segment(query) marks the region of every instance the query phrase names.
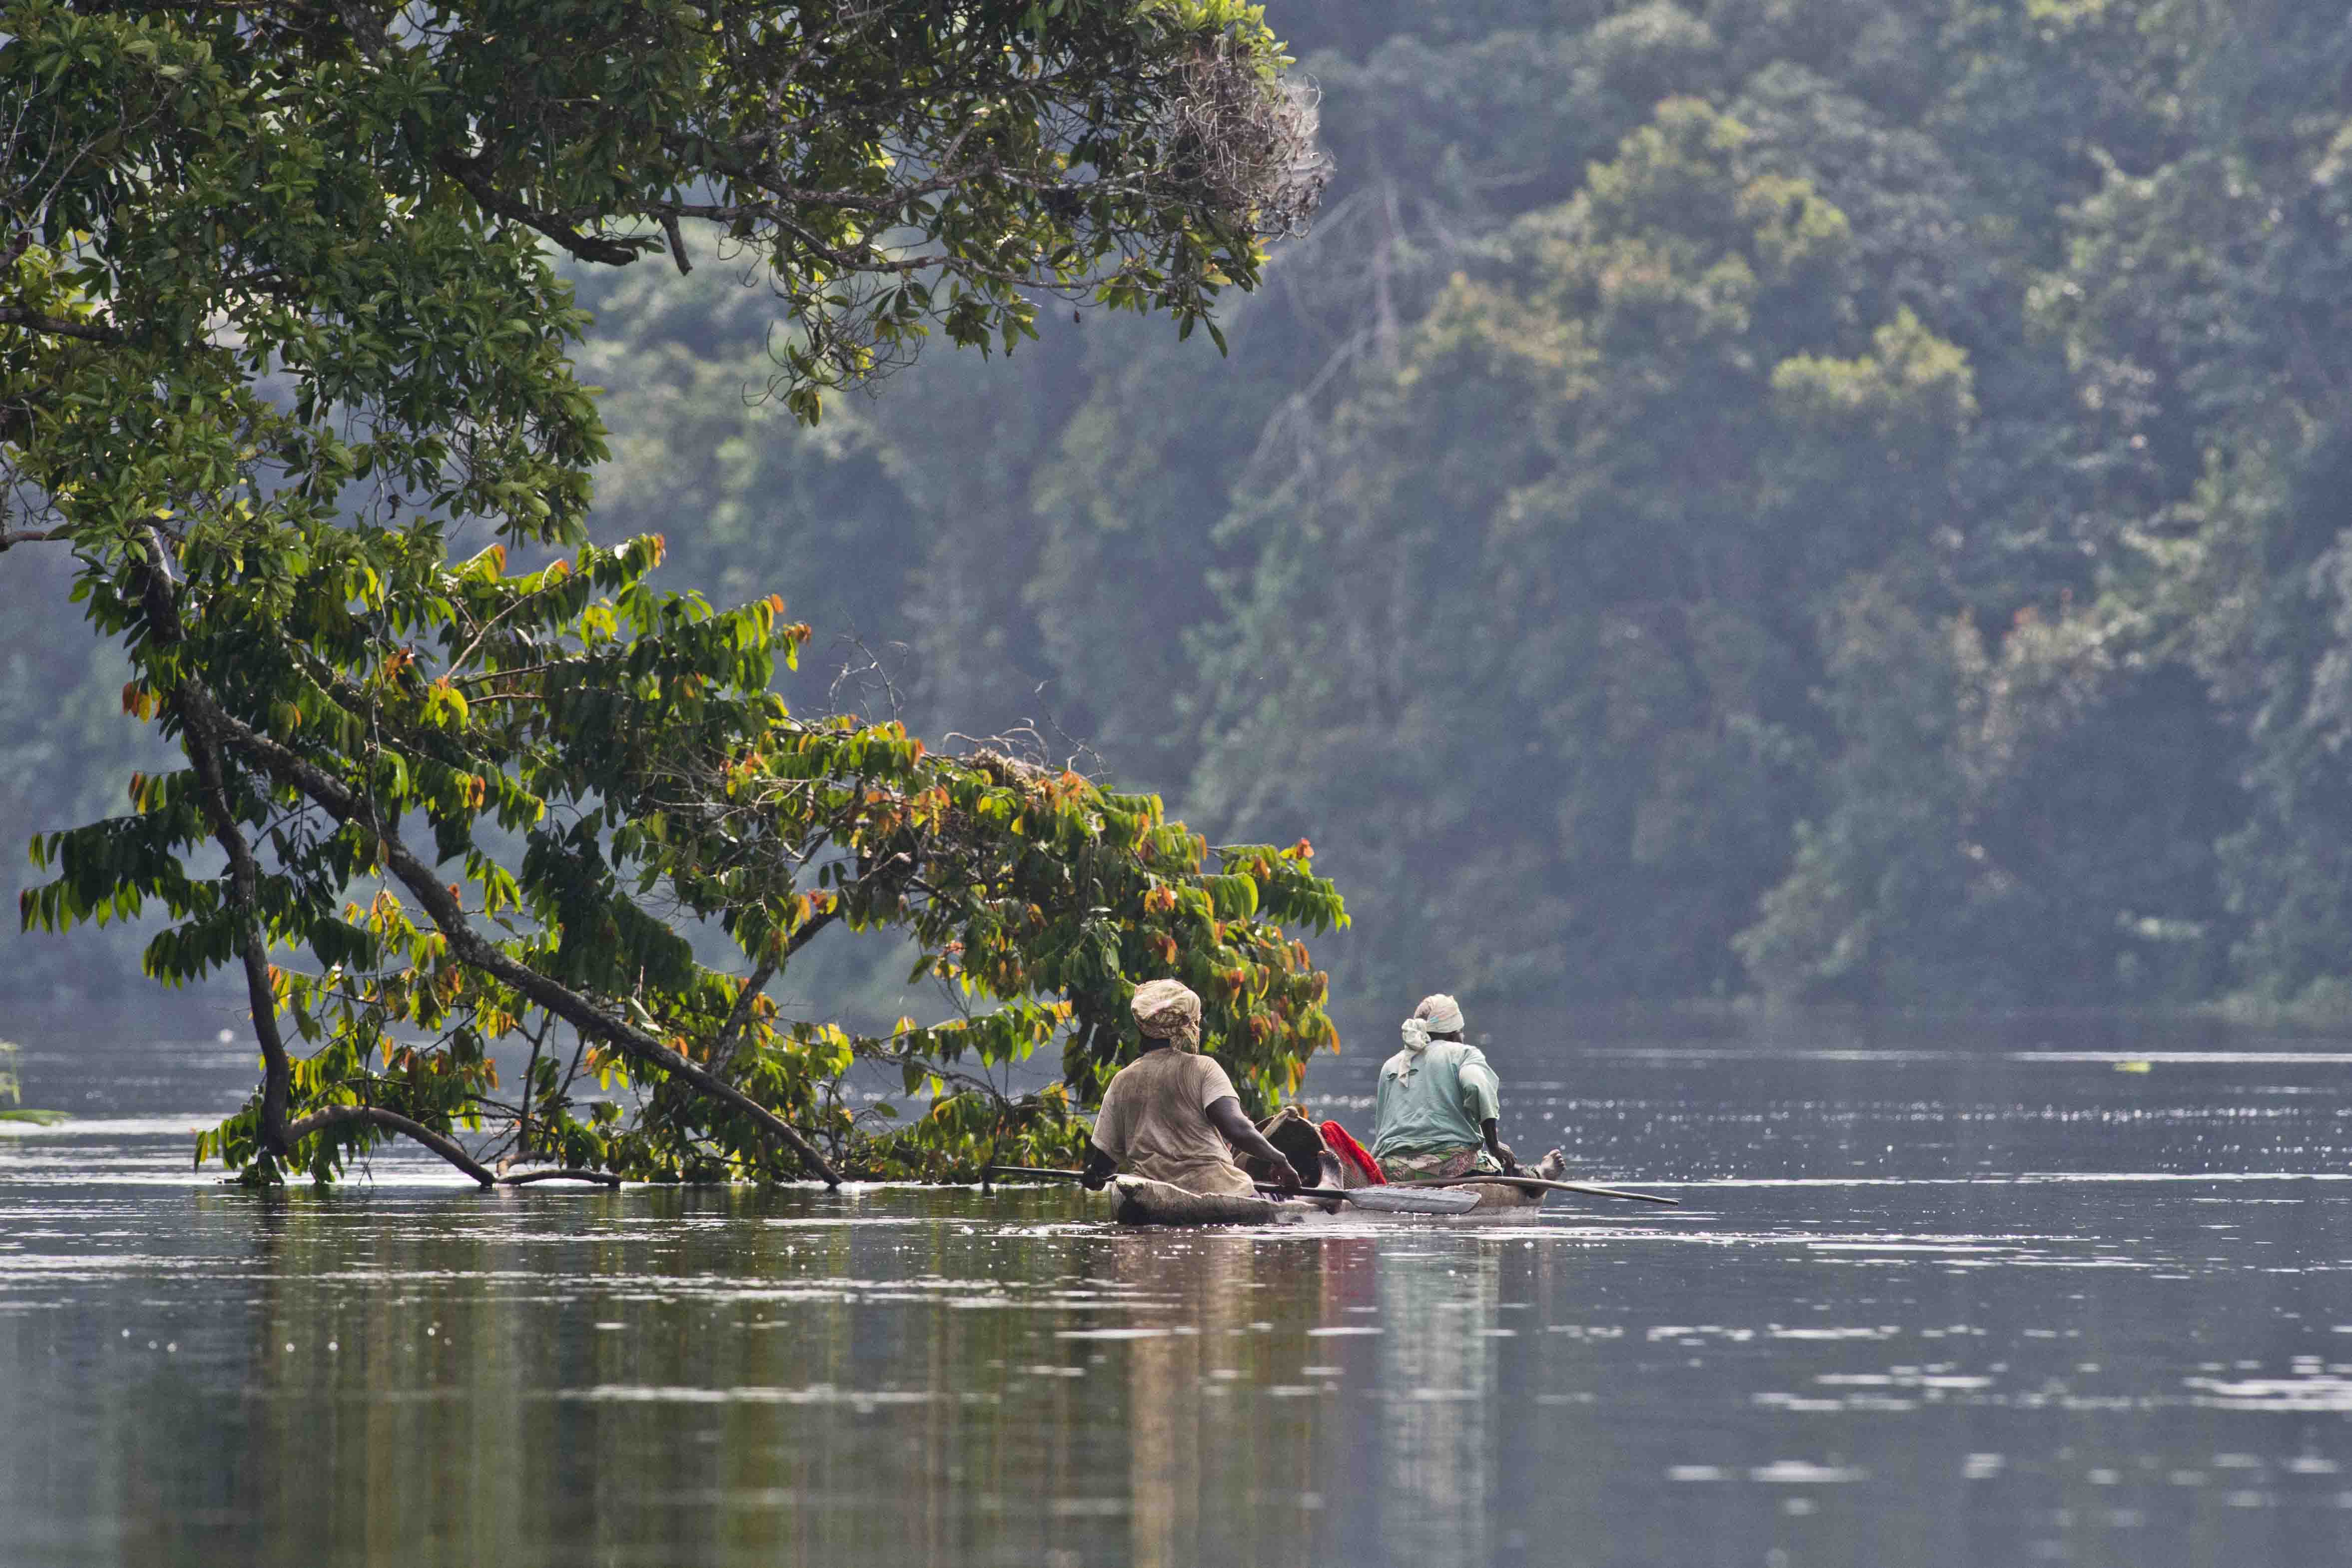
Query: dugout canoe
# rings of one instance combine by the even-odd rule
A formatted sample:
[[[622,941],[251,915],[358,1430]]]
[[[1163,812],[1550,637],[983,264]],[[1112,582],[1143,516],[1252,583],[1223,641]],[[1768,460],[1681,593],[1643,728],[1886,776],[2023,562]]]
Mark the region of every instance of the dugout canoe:
[[[1314,1209],[1307,1204],[1234,1195],[1196,1194],[1168,1184],[1129,1175],[1115,1176],[1108,1188],[1117,1223],[1129,1226],[1254,1226],[1292,1223],[1304,1219]]]
[[[1338,1210],[1353,1215],[1373,1212],[1334,1204],[1318,1204],[1309,1199],[1272,1199],[1196,1194],[1165,1184],[1132,1176],[1116,1177],[1108,1188],[1117,1223],[1130,1226],[1261,1226],[1297,1223],[1317,1214]],[[1540,1207],[1546,1194],[1477,1183],[1478,1204],[1458,1215],[1413,1215],[1408,1217],[1442,1223],[1493,1217],[1507,1213],[1524,1214]]]

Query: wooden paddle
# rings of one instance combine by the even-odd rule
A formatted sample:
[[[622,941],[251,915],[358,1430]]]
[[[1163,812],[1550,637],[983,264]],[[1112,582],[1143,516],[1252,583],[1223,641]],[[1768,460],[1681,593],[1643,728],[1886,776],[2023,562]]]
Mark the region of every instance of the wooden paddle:
[[[1517,1175],[1474,1173],[1457,1177],[1418,1178],[1389,1184],[1396,1187],[1444,1188],[1480,1183],[1515,1185],[1526,1190],[1551,1190],[1602,1197],[1679,1206],[1680,1199],[1596,1184],[1566,1183]]]
[[[1303,1187],[1290,1193],[1272,1184],[1255,1184],[1262,1193],[1317,1201],[1335,1201],[1355,1205],[1369,1211],[1431,1215],[1464,1214],[1475,1207],[1479,1197],[1475,1194],[1442,1190],[1405,1191],[1397,1186],[1349,1189]],[[1077,1170],[998,1165],[991,1168],[992,1173],[1077,1179],[1084,1173]]]
[[[1444,1190],[1404,1191],[1393,1186],[1374,1186],[1353,1189],[1303,1187],[1288,1195],[1313,1201],[1336,1200],[1375,1212],[1433,1215],[1463,1214],[1475,1207],[1480,1198],[1475,1194]],[[1257,1184],[1261,1192],[1280,1193],[1282,1189],[1268,1184]],[[1442,1204],[1432,1204],[1433,1199],[1446,1200]]]

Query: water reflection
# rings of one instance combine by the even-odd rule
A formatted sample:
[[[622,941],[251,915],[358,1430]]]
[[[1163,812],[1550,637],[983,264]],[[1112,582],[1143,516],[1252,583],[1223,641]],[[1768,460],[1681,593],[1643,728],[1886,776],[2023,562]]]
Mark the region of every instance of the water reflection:
[[[1161,1568],[1199,1559],[1204,1531],[1219,1527],[1223,1510],[1202,1521],[1202,1502],[1207,1484],[1224,1489],[1251,1477],[1251,1457],[1219,1447],[1206,1405],[1230,1396],[1246,1354],[1255,1248],[1245,1237],[1210,1235],[1186,1244],[1143,1237],[1114,1248],[1116,1279],[1140,1294],[1171,1279],[1171,1253],[1191,1255],[1175,1295],[1140,1314],[1126,1353],[1131,1560],[1143,1568]]]
[[[1432,1255],[1404,1253],[1380,1272],[1381,1315],[1391,1331],[1381,1341],[1384,1398],[1375,1418],[1381,1424],[1384,1484],[1380,1496],[1381,1534],[1394,1559],[1409,1562],[1490,1560],[1485,1531],[1492,1463],[1488,1405],[1494,1393],[1494,1323],[1498,1299],[1497,1272],[1492,1255],[1482,1249],[1444,1268],[1411,1268]]]
[[[1615,1176],[1675,1182],[1686,1207],[1669,1215],[1580,1209],[1487,1228],[1337,1220],[1270,1234],[1119,1233],[1068,1192],[456,1193],[426,1164],[382,1162],[375,1189],[262,1198],[189,1183],[182,1115],[126,1088],[108,1126],[0,1137],[0,1558],[37,1563],[1142,1563],[2001,1564],[2291,1564],[2343,1560],[2352,1515],[2352,1184],[2345,1180],[2352,1081],[2339,1062],[2285,1052],[2116,1073],[2113,1063],[1877,1038],[1834,1059],[1591,1052],[1528,1095],[1574,1111],[1578,1149]]]

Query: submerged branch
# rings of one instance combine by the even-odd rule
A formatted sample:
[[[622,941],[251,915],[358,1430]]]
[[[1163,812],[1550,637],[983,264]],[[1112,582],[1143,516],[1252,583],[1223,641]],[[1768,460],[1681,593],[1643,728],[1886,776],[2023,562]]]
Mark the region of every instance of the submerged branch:
[[[574,1180],[604,1185],[615,1189],[622,1185],[622,1178],[611,1173],[568,1167],[534,1170],[513,1173],[499,1178],[499,1184],[519,1186],[556,1180]]]
[[[333,1127],[358,1124],[371,1125],[404,1134],[432,1151],[485,1188],[498,1184],[499,1178],[453,1140],[413,1120],[385,1109],[373,1106],[336,1106],[317,1110],[283,1128],[288,1146],[301,1138]]]

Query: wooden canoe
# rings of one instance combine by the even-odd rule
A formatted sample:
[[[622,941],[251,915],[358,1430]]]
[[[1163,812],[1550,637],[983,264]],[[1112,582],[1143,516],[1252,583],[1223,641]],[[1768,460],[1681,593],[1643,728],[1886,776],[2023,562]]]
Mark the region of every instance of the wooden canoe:
[[[1173,1185],[1129,1174],[1115,1177],[1110,1184],[1116,1219],[1120,1225],[1202,1226],[1265,1225],[1290,1223],[1304,1219],[1313,1207],[1307,1204],[1233,1195],[1196,1194]]]
[[[1532,1190],[1507,1184],[1489,1183],[1465,1183],[1444,1190],[1468,1190],[1479,1194],[1479,1201],[1473,1215],[1486,1215],[1507,1211],[1524,1211],[1540,1208],[1549,1194],[1540,1189]]]
[[[1334,1203],[1201,1194],[1145,1178],[1121,1174],[1111,1184],[1116,1219],[1122,1225],[1207,1226],[1265,1225],[1297,1222],[1314,1213],[1373,1211]],[[1288,1158],[1301,1180],[1359,1194],[1383,1190],[1369,1186],[1328,1149],[1317,1125],[1292,1106],[1262,1122],[1259,1130]],[[1444,1190],[1475,1193],[1476,1205],[1460,1215],[1420,1217],[1473,1221],[1526,1214],[1542,1207],[1548,1194],[1501,1183],[1451,1184]],[[1555,1175],[1556,1153],[1528,1173]],[[1246,1160],[1244,1166],[1262,1181],[1269,1173]]]
[[[1275,1199],[1196,1194],[1162,1183],[1124,1174],[1114,1179],[1110,1187],[1117,1223],[1131,1226],[1255,1226],[1297,1223],[1315,1214],[1335,1212],[1352,1215],[1379,1212],[1355,1204],[1317,1203],[1311,1198]],[[1479,1199],[1475,1207],[1454,1216],[1417,1215],[1410,1217],[1444,1220],[1477,1219],[1509,1212],[1523,1213],[1539,1206],[1545,1194],[1480,1184],[1475,1188]],[[1359,1196],[1385,1191],[1381,1188],[1349,1189]],[[1497,1193],[1505,1198],[1500,1204],[1493,1201]]]

